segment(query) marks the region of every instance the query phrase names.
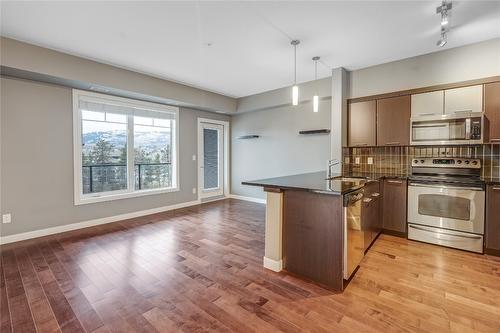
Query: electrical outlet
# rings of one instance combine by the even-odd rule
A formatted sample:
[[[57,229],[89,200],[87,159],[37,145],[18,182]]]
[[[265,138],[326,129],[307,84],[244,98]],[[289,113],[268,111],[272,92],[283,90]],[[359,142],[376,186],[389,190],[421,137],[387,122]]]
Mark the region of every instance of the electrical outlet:
[[[360,157],[356,157],[355,160],[355,164],[360,164]]]
[[[367,164],[372,165],[373,163],[373,158],[372,157],[368,157],[367,160]]]
[[[196,194],[196,188],[192,188],[192,193],[195,194]]]
[[[347,164],[351,163],[350,162],[350,158],[349,157],[345,157],[344,163]]]
[[[195,161],[196,161],[196,155],[192,155],[192,160]]]
[[[4,214],[2,217],[2,223],[6,224],[11,223],[11,214]]]

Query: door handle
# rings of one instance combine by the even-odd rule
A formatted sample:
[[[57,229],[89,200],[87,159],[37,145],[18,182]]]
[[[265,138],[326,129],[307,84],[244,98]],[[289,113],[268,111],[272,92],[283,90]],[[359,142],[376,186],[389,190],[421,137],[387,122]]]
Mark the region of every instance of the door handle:
[[[439,231],[432,231],[425,228],[409,225],[409,227],[415,229],[428,232],[435,233],[443,235],[451,236],[456,237],[466,238],[473,239],[481,239],[481,237],[479,236],[475,236],[459,235],[445,232]]]
[[[387,180],[388,183],[395,184],[402,184],[402,181],[394,180]]]

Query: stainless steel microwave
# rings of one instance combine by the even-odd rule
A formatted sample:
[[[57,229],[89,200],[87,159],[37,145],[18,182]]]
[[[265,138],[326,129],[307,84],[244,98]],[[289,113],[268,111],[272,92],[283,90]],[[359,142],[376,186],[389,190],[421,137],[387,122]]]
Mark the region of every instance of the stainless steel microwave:
[[[411,134],[410,145],[446,145],[481,144],[488,141],[487,137],[488,121],[484,114],[479,112],[474,113],[466,112],[468,113],[425,117],[420,117],[417,119],[411,119],[411,126],[410,130]]]

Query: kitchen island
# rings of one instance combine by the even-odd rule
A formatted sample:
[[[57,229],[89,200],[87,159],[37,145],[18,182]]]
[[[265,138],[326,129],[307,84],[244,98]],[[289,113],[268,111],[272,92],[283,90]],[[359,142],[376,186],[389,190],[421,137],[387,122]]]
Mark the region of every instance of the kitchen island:
[[[328,179],[326,171],[243,182],[244,185],[261,186],[267,194],[264,267],[276,271],[284,270],[316,282],[333,290],[342,291],[344,287],[344,272],[345,232],[343,201],[346,194],[363,189],[366,185],[375,180],[342,178],[340,174]],[[355,244],[350,244],[358,247],[363,245]]]

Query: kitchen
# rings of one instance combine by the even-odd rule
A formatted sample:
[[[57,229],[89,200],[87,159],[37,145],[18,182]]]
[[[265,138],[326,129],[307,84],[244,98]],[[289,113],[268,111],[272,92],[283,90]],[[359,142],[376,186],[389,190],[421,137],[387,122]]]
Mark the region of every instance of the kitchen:
[[[327,171],[243,182],[247,185],[263,187],[267,195],[265,267],[275,271],[284,270],[312,280],[334,290],[342,291],[353,277],[363,258],[379,235],[383,233],[471,252],[500,256],[500,219],[497,211],[500,204],[500,177],[498,165],[492,166],[500,140],[500,77],[491,77],[482,79],[387,93],[348,100],[347,134],[348,138],[341,161],[330,160]],[[342,174],[332,174],[332,167],[342,163]]]
[[[0,1],[0,332],[353,332],[382,333],[417,332],[500,332],[500,1],[226,1]]]

